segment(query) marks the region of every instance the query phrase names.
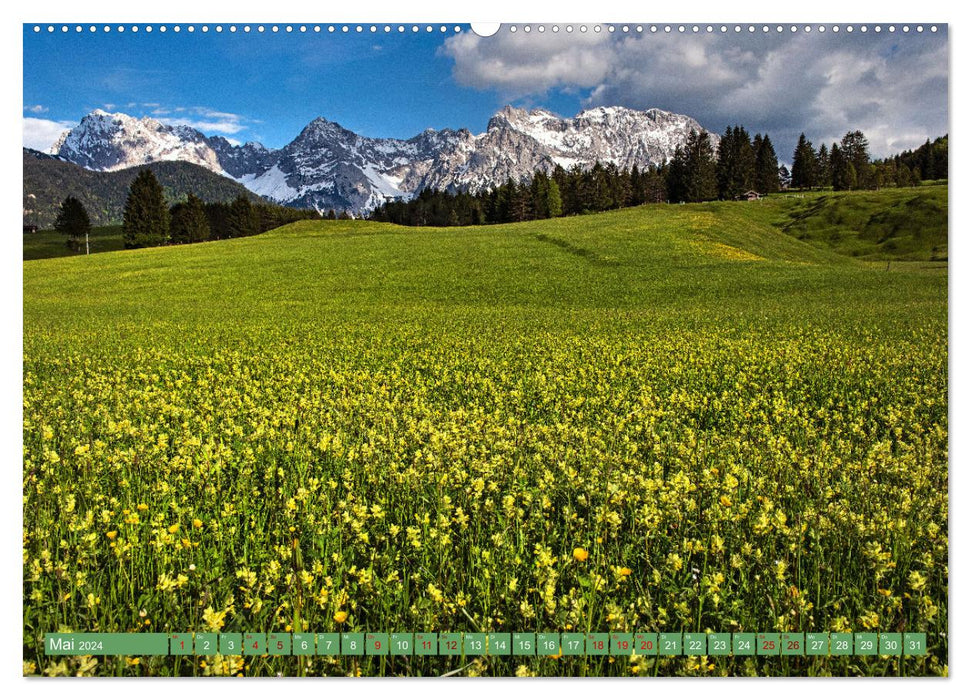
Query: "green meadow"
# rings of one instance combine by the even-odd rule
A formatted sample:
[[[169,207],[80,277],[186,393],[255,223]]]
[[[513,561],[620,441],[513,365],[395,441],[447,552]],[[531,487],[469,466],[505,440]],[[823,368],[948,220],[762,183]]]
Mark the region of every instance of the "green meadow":
[[[24,262],[24,673],[54,675],[830,675],[944,675],[948,664],[948,471],[946,186],[906,190],[689,205],[652,205],[587,216],[485,227],[406,228],[365,221],[303,221],[246,239]],[[44,657],[40,640],[46,631],[543,632],[926,632],[929,652],[923,657],[568,656],[510,657]]]

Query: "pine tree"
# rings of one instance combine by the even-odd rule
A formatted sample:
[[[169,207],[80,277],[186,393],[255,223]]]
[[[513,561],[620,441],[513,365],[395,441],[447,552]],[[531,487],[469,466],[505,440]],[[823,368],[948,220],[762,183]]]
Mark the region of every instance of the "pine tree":
[[[738,155],[737,174],[735,180],[735,186],[739,195],[754,188],[756,172],[756,154],[753,148],[749,133],[742,127],[738,125],[735,138]]]
[[[841,149],[845,160],[852,164],[856,177],[856,183],[853,188],[866,188],[870,186],[870,161],[868,141],[863,133],[858,130],[846,133],[841,142]]]
[[[655,166],[650,168],[643,173],[641,177],[641,189],[643,193],[643,203],[662,203],[669,200],[669,196],[667,186],[667,179],[668,165],[663,166]]]
[[[832,179],[830,160],[829,152],[825,144],[821,144],[816,159],[816,180],[817,186],[823,187],[827,186],[831,183]]]
[[[69,196],[62,203],[54,225],[54,229],[67,237],[67,245],[72,250],[77,251],[84,247],[87,252],[87,242],[91,227],[90,219],[84,206],[76,197]]]
[[[756,168],[756,155],[748,132],[741,126],[727,127],[719,145],[716,169],[716,179],[719,198],[729,200],[738,198],[742,194],[754,187]]]
[[[758,146],[756,150],[755,176],[754,189],[764,194],[778,192],[780,188],[780,180],[778,159],[769,135],[767,134],[763,136],[757,135],[756,139]]]
[[[709,135],[706,131],[697,132],[692,129],[686,141],[687,167],[687,189],[685,201],[692,202],[710,201],[717,198],[716,163]]]
[[[857,174],[852,162],[847,158],[843,149],[834,144],[830,151],[830,165],[832,173],[833,183],[833,189],[839,191],[855,189],[857,186]]]
[[[229,236],[233,238],[250,236],[259,233],[259,226],[256,214],[250,201],[243,195],[239,195],[230,206],[228,221]]]
[[[123,235],[125,248],[136,248],[162,245],[168,241],[169,233],[169,212],[162,187],[150,169],[142,169],[131,183],[123,214]]]
[[[666,184],[670,202],[682,202],[687,201],[689,186],[688,157],[687,150],[678,143],[669,164]]]
[[[562,202],[559,187],[556,181],[551,179],[548,182],[546,208],[549,217],[554,218],[562,215]]]
[[[580,212],[586,211],[593,212],[606,210],[612,207],[612,203],[608,173],[604,166],[597,160],[588,171],[580,174]]]
[[[829,152],[830,178],[830,184],[834,190],[838,190],[837,181],[837,177],[842,168],[843,156],[842,152],[837,143],[833,143]]]
[[[718,190],[718,194],[721,199],[733,199],[735,195],[732,185],[733,176],[736,169],[737,149],[735,142],[735,135],[731,127],[727,126],[721,138],[718,149],[716,171],[716,178]]]
[[[537,219],[546,219],[551,217],[549,210],[549,189],[551,182],[547,175],[542,170],[535,173],[529,186],[532,212],[532,218]]]
[[[208,240],[210,236],[210,227],[203,203],[198,197],[190,193],[185,203],[180,203],[172,208],[170,220],[170,238],[173,243],[192,243]]]
[[[805,134],[800,134],[796,149],[793,156],[792,179],[792,186],[804,189],[811,189],[817,185],[816,176],[815,152],[811,141],[806,140]]]

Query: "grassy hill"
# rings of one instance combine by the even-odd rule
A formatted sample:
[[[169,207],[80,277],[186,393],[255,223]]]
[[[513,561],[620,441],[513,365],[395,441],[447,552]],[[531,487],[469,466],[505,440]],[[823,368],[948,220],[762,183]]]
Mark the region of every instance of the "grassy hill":
[[[254,238],[24,262],[23,436],[24,659],[42,672],[52,664],[34,638],[47,629],[305,630],[566,631],[908,630],[927,633],[928,655],[917,657],[706,657],[617,657],[409,658],[247,657],[245,668],[229,657],[145,657],[137,669],[119,657],[100,660],[98,675],[437,675],[454,671],[471,675],[945,675],[948,662],[948,324],[946,264],[917,261],[875,266],[779,230],[798,199],[761,202],[642,207],[596,215],[489,227],[420,229],[357,221],[302,221]],[[80,660],[66,656],[64,673],[76,673]]]
[[[52,227],[61,204],[70,194],[76,197],[84,204],[94,227],[120,224],[129,186],[142,166],[152,170],[165,190],[166,198],[172,203],[184,200],[188,193],[194,193],[205,201],[229,202],[242,195],[255,202],[263,200],[236,182],[192,163],[168,161],[110,172],[91,171],[74,164],[25,148],[23,152],[23,183],[24,207],[34,210],[28,221],[46,230]]]
[[[29,290],[29,299],[38,304],[47,299],[56,307],[60,289],[84,290],[85,304],[101,315],[115,308],[132,308],[139,298],[110,291],[132,280],[149,292],[155,320],[191,314],[192,321],[205,322],[197,304],[201,298],[247,316],[276,310],[310,322],[322,307],[361,311],[409,303],[496,307],[503,305],[532,307],[672,309],[682,316],[692,304],[709,305],[704,314],[722,314],[737,306],[758,303],[763,311],[801,302],[807,311],[834,303],[816,284],[829,285],[840,296],[861,291],[845,281],[857,277],[861,285],[890,291],[892,277],[871,274],[849,257],[837,253],[826,240],[803,241],[779,231],[779,223],[791,216],[794,200],[772,199],[759,203],[722,202],[682,206],[654,205],[587,216],[499,226],[452,228],[406,228],[372,222],[299,222],[249,240],[217,242],[76,261],[52,262],[25,270],[42,286]],[[914,268],[912,280],[941,279],[944,270]]]
[[[811,196],[787,212],[781,229],[801,240],[829,247],[842,254],[869,260],[913,260],[946,261],[948,253],[948,236],[947,215],[948,193],[946,184],[926,187],[882,190],[878,192],[857,192],[833,193]]]

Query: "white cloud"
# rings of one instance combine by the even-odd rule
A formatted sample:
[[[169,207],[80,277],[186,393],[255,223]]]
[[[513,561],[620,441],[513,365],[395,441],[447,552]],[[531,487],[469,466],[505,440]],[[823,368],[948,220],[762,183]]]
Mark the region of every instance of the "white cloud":
[[[482,38],[469,31],[447,38],[441,52],[454,60],[453,76],[462,85],[483,89],[496,89],[510,99],[544,93],[552,88],[565,87],[593,88],[609,76],[613,62],[615,46],[605,35],[592,33],[572,35],[567,38],[550,33],[525,35],[503,32],[488,38]]]
[[[37,104],[33,105],[24,106],[24,111],[36,114],[45,113],[49,111],[47,107]]]
[[[220,121],[200,120],[188,118],[177,118],[161,118],[157,121],[167,125],[183,125],[191,127],[208,135],[212,133],[231,134],[235,134],[249,128],[237,121],[227,120]]]
[[[690,115],[715,132],[737,123],[772,135],[779,158],[786,159],[801,131],[819,144],[838,140],[847,130],[862,129],[869,137],[873,154],[882,157],[947,132],[947,33],[921,36],[808,34],[722,35],[567,33],[501,33],[487,39],[466,32],[446,39],[441,52],[453,60],[453,77],[459,84],[483,90],[493,90],[504,100],[534,100],[554,90],[580,93],[582,106],[621,105],[641,109],[656,107]]]
[[[177,107],[170,109],[158,106],[153,112],[154,115],[165,114],[176,114],[180,116],[161,117],[157,118],[161,123],[169,125],[185,125],[196,129],[208,135],[215,133],[226,135],[237,134],[249,128],[248,124],[253,121],[238,114],[220,111],[205,107]]]
[[[29,148],[42,151],[47,151],[64,131],[71,129],[76,123],[68,121],[54,121],[25,116],[23,120],[23,146]]]

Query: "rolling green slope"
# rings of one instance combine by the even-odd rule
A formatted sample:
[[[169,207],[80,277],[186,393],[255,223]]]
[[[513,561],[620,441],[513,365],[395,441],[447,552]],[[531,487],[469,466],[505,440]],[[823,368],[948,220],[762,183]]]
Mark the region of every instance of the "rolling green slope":
[[[946,261],[948,253],[948,192],[946,184],[915,188],[890,189],[876,192],[846,192],[811,196],[787,212],[782,227],[785,232],[801,240],[828,247],[842,254],[869,260],[905,260]]]
[[[781,233],[776,224],[790,205],[782,200],[761,203],[720,203],[678,206],[655,205],[588,216],[487,227],[416,229],[371,222],[302,221],[250,239],[25,264],[25,312],[50,319],[69,304],[72,315],[84,308],[95,317],[132,321],[208,323],[213,315],[258,321],[267,315],[305,323],[399,307],[429,313],[476,307],[488,314],[549,308],[570,310],[625,309],[648,315],[713,321],[727,314],[757,312],[761,315],[849,311],[854,304],[878,314],[882,303],[896,304],[898,285],[913,286],[918,296],[938,293],[944,270],[910,266],[898,275],[872,271],[824,246],[813,245]]]

